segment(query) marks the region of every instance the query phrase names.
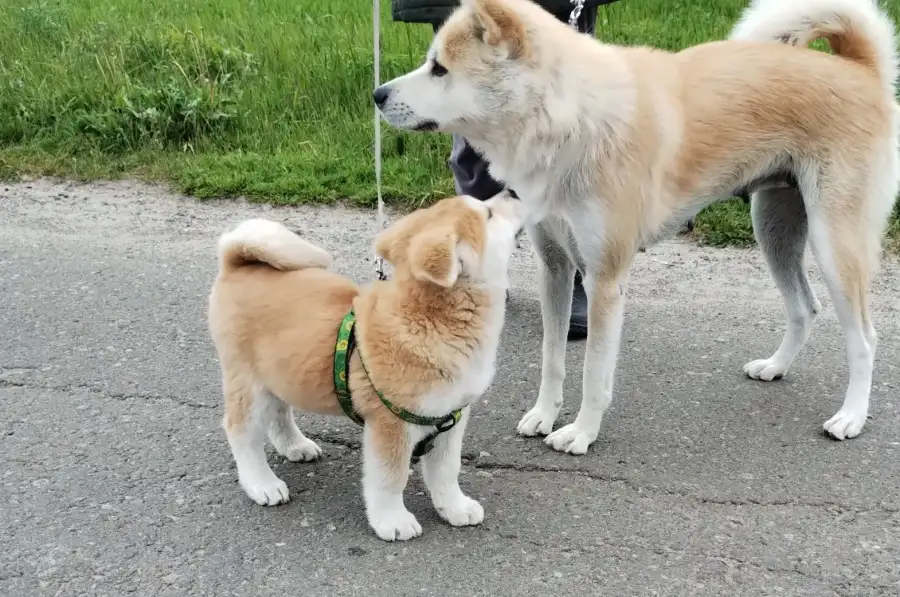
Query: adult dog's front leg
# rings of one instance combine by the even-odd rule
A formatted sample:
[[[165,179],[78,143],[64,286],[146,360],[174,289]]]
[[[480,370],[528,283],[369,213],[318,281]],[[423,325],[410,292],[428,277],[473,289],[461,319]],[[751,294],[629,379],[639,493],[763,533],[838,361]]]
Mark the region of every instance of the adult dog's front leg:
[[[624,290],[627,274],[607,271],[598,275],[585,276],[585,286],[589,302],[588,333],[583,374],[583,397],[579,412],[574,422],[559,429],[547,437],[545,442],[556,450],[573,454],[584,454],[597,437],[603,416],[611,401],[615,368],[619,349],[625,301]]]
[[[563,402],[563,384],[565,376],[565,356],[568,326],[571,312],[575,267],[564,250],[552,237],[544,227],[539,225],[529,229],[528,233],[534,246],[538,271],[538,283],[543,325],[542,372],[539,394],[536,404],[520,421],[517,428],[519,434],[529,436],[550,434]]]

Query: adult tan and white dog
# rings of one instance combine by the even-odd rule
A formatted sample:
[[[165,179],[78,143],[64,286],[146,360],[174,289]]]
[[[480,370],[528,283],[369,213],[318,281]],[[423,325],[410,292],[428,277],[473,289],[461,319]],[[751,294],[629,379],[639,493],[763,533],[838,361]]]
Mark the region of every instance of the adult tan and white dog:
[[[361,289],[348,279],[328,270],[332,257],[274,221],[249,219],[221,237],[218,246],[220,268],[209,298],[209,325],[222,368],[225,405],[224,425],[244,492],[259,505],[274,505],[288,501],[289,490],[268,465],[263,445],[267,435],[280,455],[295,462],[317,459],[322,450],[296,427],[293,409],[328,415],[344,415],[337,397],[334,362],[339,328],[352,307],[356,312],[356,350],[350,353],[347,379],[354,413],[363,420],[363,491],[369,523],[378,536],[386,540],[407,540],[423,532],[403,501],[414,446],[436,428],[401,420],[375,393],[379,389],[392,405],[424,417],[439,417],[463,408],[457,423],[434,438],[433,449],[422,457],[424,480],[438,514],[454,526],[477,525],[484,519],[481,504],[463,494],[458,483],[462,441],[470,405],[492,382],[499,339],[504,320],[509,262],[521,227],[520,204],[504,195],[483,203],[468,197],[449,198],[400,219],[376,238],[376,251],[394,267],[393,278]]]
[[[438,32],[423,66],[376,89],[373,96],[386,121],[399,128],[460,133],[491,162],[491,174],[516,191],[531,212],[530,236],[536,248],[544,329],[542,381],[536,404],[521,420],[517,430],[524,435],[549,434],[545,441],[556,450],[582,455],[596,438],[611,397],[623,317],[624,291],[635,253],[717,199],[745,189],[753,193],[752,216],[755,233],[787,309],[787,331],[779,348],[770,357],[749,362],[744,369],[751,378],[767,381],[783,377],[806,341],[820,305],[808,282],[802,256],[808,239],[833,299],[846,341],[850,379],[841,409],[823,425],[826,432],[838,440],[858,435],[867,419],[876,337],[869,310],[869,287],[880,256],[880,240],[898,189],[898,114],[894,101],[897,64],[893,24],[871,0],[757,0],[746,10],[729,40],[704,44],[676,53],[607,45],[573,31],[528,0],[466,0]],[[581,408],[574,422],[550,433],[563,403],[564,355],[574,268],[583,272],[590,305]],[[802,47],[820,37],[829,40],[834,55]]]

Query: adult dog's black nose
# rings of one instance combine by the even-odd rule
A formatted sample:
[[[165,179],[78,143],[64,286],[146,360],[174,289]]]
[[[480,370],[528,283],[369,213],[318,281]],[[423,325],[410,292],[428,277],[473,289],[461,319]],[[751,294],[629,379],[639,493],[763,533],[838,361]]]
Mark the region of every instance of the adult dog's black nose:
[[[381,109],[390,95],[390,90],[383,86],[380,86],[374,90],[373,94],[373,98],[376,105]]]

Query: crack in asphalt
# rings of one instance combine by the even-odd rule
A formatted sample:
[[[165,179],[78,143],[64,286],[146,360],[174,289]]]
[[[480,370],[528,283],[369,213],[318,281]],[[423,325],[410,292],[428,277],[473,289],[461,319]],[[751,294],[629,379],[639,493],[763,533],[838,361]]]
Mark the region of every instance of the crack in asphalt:
[[[461,456],[475,469],[486,471],[506,471],[516,473],[575,475],[603,482],[621,484],[638,493],[654,493],[687,499],[705,505],[756,507],[805,507],[830,509],[836,514],[850,513],[861,514],[871,512],[898,513],[900,509],[881,505],[864,510],[844,503],[821,500],[769,500],[713,498],[686,491],[640,484],[626,476],[602,474],[588,469],[493,461],[480,461],[479,453],[467,452]],[[135,399],[167,401],[191,408],[214,410],[221,406],[187,400],[172,396],[155,394],[114,392],[88,384],[38,384],[12,380],[0,377],[0,388],[19,388],[36,390],[65,392],[84,391],[117,400],[125,401]],[[360,441],[346,438],[339,435],[306,433],[311,439],[357,451],[363,446]],[[15,371],[36,370],[30,366],[0,367],[0,376]]]
[[[67,392],[82,391],[107,397],[113,399],[123,401],[144,399],[142,400],[169,401],[187,407],[201,409],[219,409],[219,404],[212,405],[171,396],[145,393],[137,393],[115,392],[107,390],[88,384],[65,384],[61,385],[45,384],[38,384],[0,378],[0,388],[19,388],[33,390]],[[9,370],[1,369],[0,375]]]
[[[500,462],[474,462],[470,465],[477,469],[488,471],[492,470],[549,474],[570,474],[582,476],[599,481],[622,484],[636,492],[649,492],[694,500],[700,503],[708,505],[770,507],[784,506],[789,507],[810,507],[837,510],[836,514],[851,512],[859,514],[874,511],[896,514],[900,509],[882,506],[862,510],[853,506],[836,502],[815,500],[759,500],[749,499],[743,500],[711,498],[689,492],[653,486],[642,485],[625,476],[606,475],[589,470],[577,468],[550,467],[532,464],[520,464]]]
[[[610,483],[619,483],[638,493],[654,493],[691,500],[704,505],[715,506],[766,507],[805,507],[826,509],[837,515],[851,512],[855,514],[865,514],[870,512],[897,513],[900,509],[878,505],[872,508],[862,509],[850,505],[837,502],[813,500],[761,500],[747,499],[743,500],[711,498],[693,493],[655,486],[642,485],[627,477],[601,474],[591,470],[493,461],[487,462],[478,462],[479,455],[468,451],[461,456],[474,469],[486,471],[500,471],[516,473],[554,474],[583,476],[595,480]],[[361,450],[361,442],[337,436],[306,433],[307,437],[319,442],[336,445],[353,450]]]

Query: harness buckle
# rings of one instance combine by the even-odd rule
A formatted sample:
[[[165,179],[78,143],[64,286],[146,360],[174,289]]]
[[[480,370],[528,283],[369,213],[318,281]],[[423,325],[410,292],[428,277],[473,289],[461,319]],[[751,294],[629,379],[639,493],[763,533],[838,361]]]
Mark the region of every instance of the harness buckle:
[[[450,413],[439,421],[436,426],[438,433],[446,432],[453,428],[459,421],[459,413]]]

